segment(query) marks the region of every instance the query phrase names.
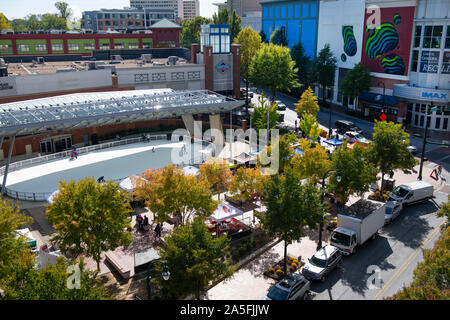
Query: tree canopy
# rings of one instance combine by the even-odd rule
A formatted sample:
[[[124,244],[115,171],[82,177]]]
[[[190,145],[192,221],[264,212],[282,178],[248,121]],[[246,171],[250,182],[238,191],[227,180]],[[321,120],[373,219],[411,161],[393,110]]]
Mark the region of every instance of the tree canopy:
[[[73,13],[73,10],[70,8],[69,7],[68,3],[60,1],[59,1],[54,4],[56,8],[59,12],[59,16],[67,21],[69,20]]]
[[[218,12],[213,14],[213,19],[212,19],[214,24],[229,24],[230,26],[231,41],[232,43],[242,29],[241,24],[242,18],[238,15],[236,13],[234,9],[230,15],[230,11],[225,7],[221,7]]]
[[[234,199],[248,200],[252,200],[252,196],[255,194],[262,195],[264,189],[264,185],[267,179],[267,176],[263,175],[260,168],[247,168],[239,167],[233,177],[230,186],[229,190],[233,195]]]
[[[343,146],[332,153],[332,168],[335,169],[329,180],[329,190],[333,193],[340,203],[345,204],[353,193],[354,194],[363,195],[369,188],[371,183],[376,182],[377,169],[367,161],[362,146],[357,145],[351,149],[347,149],[347,142],[344,142]],[[339,175],[340,180],[336,179]]]
[[[303,154],[296,154],[291,161],[294,173],[296,174],[299,179],[309,179],[315,182],[319,181],[323,176],[331,167],[331,162],[328,155],[326,151],[323,147],[319,145],[315,145],[313,148],[312,145],[308,140],[303,139],[300,143],[302,147]]]
[[[173,214],[179,214],[180,222],[182,226],[197,215],[204,218],[210,216],[217,207],[217,202],[213,201],[209,182],[202,179],[197,182],[197,177],[184,174],[182,170],[174,167],[172,164],[157,170],[148,170],[143,173],[143,179],[137,179],[134,193],[139,200],[145,201],[146,206],[155,214],[155,221],[162,223],[169,220]]]
[[[170,270],[170,276],[169,280],[159,282],[171,293],[179,298],[184,298],[190,294],[195,294],[196,298],[200,299],[201,292],[210,282],[219,278],[231,275],[233,270],[229,263],[224,260],[226,254],[229,247],[227,236],[223,235],[219,237],[213,238],[203,220],[195,217],[194,221],[186,225],[175,229],[172,234],[165,238],[165,246],[158,249],[162,261],[166,262]]]
[[[258,216],[265,230],[271,235],[285,241],[285,254],[284,252],[285,268],[287,265],[287,247],[289,243],[299,239],[305,235],[305,226],[315,228],[317,224],[321,222],[326,211],[325,206],[321,199],[320,191],[312,184],[302,185],[295,174],[291,170],[287,170],[284,176],[272,175],[266,185],[264,193],[264,202],[267,209],[265,214]]]
[[[307,55],[301,42],[300,42],[292,47],[291,52],[292,59],[295,61],[298,72],[298,78],[300,83],[306,86],[310,83],[311,70],[311,66],[312,62],[310,57]]]
[[[409,134],[404,131],[401,124],[396,124],[392,122],[375,120],[374,131],[372,137],[373,141],[369,145],[367,149],[367,159],[382,172],[382,188],[385,174],[395,170],[401,170],[405,173],[411,173],[411,171],[417,163],[410,151],[406,148],[409,146]]]
[[[313,115],[315,118],[320,109],[318,103],[318,101],[317,96],[314,95],[314,91],[309,86],[308,89],[307,89],[302,93],[301,98],[294,106],[296,107],[295,110],[300,118],[302,118],[304,114],[308,114]]]
[[[311,70],[311,78],[312,82],[316,83],[322,86],[323,92],[323,101],[327,100],[326,99],[326,88],[334,86],[335,73],[337,66],[337,60],[334,56],[330,48],[329,44],[326,44],[323,49],[320,50],[316,58],[313,60]]]
[[[371,84],[371,80],[370,71],[360,62],[353,67],[353,68],[349,70],[345,76],[343,81],[340,87],[341,93],[346,97],[355,98],[359,96],[362,92],[369,91]]]
[[[182,46],[188,48],[194,43],[200,43],[200,39],[201,27],[202,24],[211,24],[213,20],[199,16],[189,20],[187,19],[180,22],[182,28],[180,32],[180,42]]]
[[[232,177],[232,173],[230,169],[230,164],[226,160],[218,158],[209,158],[204,163],[200,165],[199,172],[199,179],[207,182],[214,191],[218,193],[220,200],[220,194],[226,191],[230,184]]]
[[[305,135],[315,141],[319,136],[322,131],[316,118],[314,115],[307,113],[303,113],[303,115],[299,123],[299,128],[303,131]]]
[[[60,181],[59,188],[59,194],[51,205],[47,206],[47,220],[54,225],[56,234],[51,240],[54,244],[58,245],[63,253],[69,253],[73,255],[85,255],[93,258],[97,263],[98,271],[102,252],[115,249],[120,246],[129,245],[132,241],[131,235],[126,229],[130,227],[130,219],[128,215],[130,210],[125,191],[121,190],[117,184],[111,181],[101,183],[90,177],[75,181]]]
[[[3,13],[0,13],[0,31],[3,30],[11,30],[12,28],[10,21],[8,21],[8,20]]]
[[[288,44],[288,42],[286,36],[284,32],[278,28],[276,28],[270,37],[270,43],[281,46],[285,46],[285,48]]]
[[[264,44],[255,54],[250,69],[250,82],[257,86],[270,89],[272,92],[272,102],[275,98],[276,91],[281,90],[285,90],[289,92],[291,88],[298,87],[299,85],[296,78],[298,69],[295,66],[295,62],[291,59],[290,50],[286,47],[279,46],[272,44]]]
[[[253,127],[259,130],[263,129],[267,129],[268,112],[269,114],[269,130],[275,127],[277,122],[278,116],[277,109],[278,107],[276,103],[272,103],[265,97],[263,93],[258,97],[258,103],[255,105],[253,105],[252,123]]]

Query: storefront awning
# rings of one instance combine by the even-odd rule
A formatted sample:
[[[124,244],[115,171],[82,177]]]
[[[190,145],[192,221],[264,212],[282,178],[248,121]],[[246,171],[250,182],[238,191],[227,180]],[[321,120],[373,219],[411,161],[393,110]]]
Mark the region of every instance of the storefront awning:
[[[370,92],[364,92],[359,96],[359,100],[362,101],[367,102],[381,106],[383,105],[383,95],[381,94],[374,93]],[[398,102],[397,98],[388,95],[384,95],[384,103],[385,106],[393,107],[397,107],[397,102]]]

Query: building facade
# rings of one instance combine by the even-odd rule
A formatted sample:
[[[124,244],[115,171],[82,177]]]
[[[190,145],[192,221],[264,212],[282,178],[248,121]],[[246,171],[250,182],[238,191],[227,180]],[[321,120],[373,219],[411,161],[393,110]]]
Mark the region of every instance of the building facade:
[[[301,42],[305,50],[306,54],[312,58],[316,55],[319,11],[319,0],[280,0],[278,1],[271,1],[261,2],[262,10],[262,28],[268,40],[276,28],[285,33],[288,43],[288,47],[291,48],[298,43]]]
[[[191,20],[198,16],[200,16],[200,7],[199,0],[183,0],[183,19]]]
[[[177,20],[183,18],[183,0],[130,0],[130,8],[146,9],[157,10],[166,9],[170,9],[174,11],[175,17]]]
[[[234,10],[239,16],[244,17],[249,12],[260,12],[262,9],[260,3],[264,1],[262,0],[228,0],[223,3],[215,3],[214,5],[218,6],[218,10],[222,7],[226,7],[229,11],[231,14]]]
[[[167,19],[171,21],[175,21],[175,13],[173,9],[167,8],[138,9],[134,8],[126,8],[122,9],[103,9],[92,11],[86,11],[82,13],[82,28],[92,30],[95,32],[106,31],[118,31],[139,30],[146,29],[158,21],[163,19]]]

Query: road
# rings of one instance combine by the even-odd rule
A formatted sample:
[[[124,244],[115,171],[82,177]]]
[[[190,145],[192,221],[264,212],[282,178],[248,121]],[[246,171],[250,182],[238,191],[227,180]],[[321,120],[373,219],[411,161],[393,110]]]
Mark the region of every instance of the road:
[[[418,262],[423,261],[422,248],[431,249],[440,234],[440,227],[445,220],[436,216],[437,207],[447,200],[447,195],[442,192],[435,192],[435,199],[424,204],[418,204],[405,208],[401,215],[389,225],[384,227],[377,238],[373,240],[369,240],[352,256],[343,256],[342,266],[331,272],[324,283],[315,282],[311,284],[312,300],[340,300],[381,299],[391,296],[404,286],[409,284],[413,279],[413,271],[416,267]]]

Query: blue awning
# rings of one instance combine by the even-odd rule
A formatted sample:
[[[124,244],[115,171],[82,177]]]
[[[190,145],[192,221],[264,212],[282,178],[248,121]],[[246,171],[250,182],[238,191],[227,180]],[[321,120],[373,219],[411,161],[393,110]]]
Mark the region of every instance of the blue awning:
[[[381,94],[374,93],[370,92],[364,92],[359,96],[359,100],[367,102],[376,104],[381,106],[383,103],[383,95]],[[398,100],[394,96],[384,95],[384,104],[385,106],[396,107],[397,107]]]
[[[343,142],[340,140],[336,138],[332,138],[334,139],[326,140],[324,142],[333,146],[337,146],[342,145]]]

